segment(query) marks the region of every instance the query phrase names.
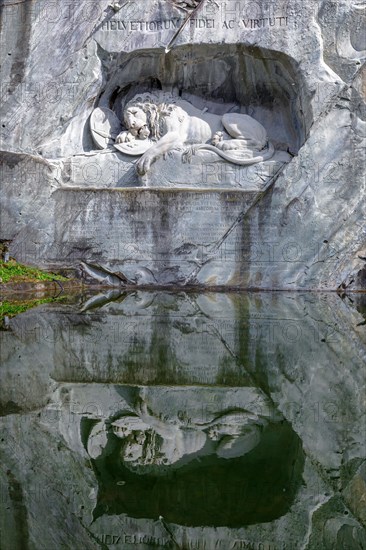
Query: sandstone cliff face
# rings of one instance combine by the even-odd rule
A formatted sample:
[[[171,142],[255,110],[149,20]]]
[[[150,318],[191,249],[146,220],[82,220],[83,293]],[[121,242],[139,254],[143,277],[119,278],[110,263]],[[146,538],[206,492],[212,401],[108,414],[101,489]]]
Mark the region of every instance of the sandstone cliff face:
[[[358,289],[365,287],[365,183],[363,175],[365,135],[364,68],[365,47],[362,26],[365,16],[363,5],[346,0],[249,2],[245,8],[233,0],[223,4],[207,1],[192,14],[195,4],[155,0],[112,5],[106,0],[93,3],[83,0],[73,5],[50,2],[1,3],[2,79],[1,171],[3,180],[1,238],[11,240],[11,254],[20,260],[50,268],[66,268],[80,273],[80,262],[91,277],[109,278],[110,284],[165,284],[297,289],[301,288]],[[213,158],[207,165],[197,156],[189,166],[182,164],[178,153],[154,163],[147,181],[140,180],[128,156],[111,150],[95,151],[89,127],[89,117],[96,106],[112,108],[120,117],[124,97],[153,89],[164,89],[216,110],[217,114],[240,107],[263,123],[280,156],[275,161],[244,171]],[[189,13],[193,17],[181,33],[175,35]]]

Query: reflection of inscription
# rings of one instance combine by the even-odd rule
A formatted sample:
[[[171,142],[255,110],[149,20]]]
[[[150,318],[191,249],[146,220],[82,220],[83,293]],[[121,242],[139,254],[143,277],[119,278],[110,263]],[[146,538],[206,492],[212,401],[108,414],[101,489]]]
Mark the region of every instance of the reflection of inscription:
[[[230,550],[240,549],[253,550],[284,550],[287,548],[286,543],[283,543],[279,546],[270,542],[258,542],[260,543],[245,540],[241,540],[237,539],[238,540],[233,541],[230,547]]]
[[[152,547],[163,547],[171,545],[171,540],[148,535],[132,535],[126,534],[120,535],[104,534],[97,536],[101,543],[108,545],[116,545],[129,544],[136,545],[140,544],[149,545]],[[237,539],[233,541],[229,541],[225,539],[215,539],[215,548],[230,548],[230,550],[238,549],[255,550],[286,550],[286,544],[284,543],[280,546],[277,545],[270,542],[252,542],[250,541]],[[207,541],[200,539],[191,539],[187,541],[187,548],[197,550],[203,550],[207,548]]]
[[[168,30],[178,29],[184,20],[178,18],[174,19],[146,21],[142,20],[116,20],[104,21],[102,25],[102,30],[109,31],[121,31],[134,32],[138,31],[143,32],[156,32]],[[211,29],[215,28],[215,19],[191,19],[189,22],[191,28],[198,29]]]
[[[160,548],[163,547],[170,546],[171,542],[169,539],[166,539],[149,535],[137,534],[127,534],[117,535],[107,534],[103,534],[98,537],[100,542],[106,545],[122,545],[129,544],[138,545],[142,544],[147,545],[150,547],[156,547]]]

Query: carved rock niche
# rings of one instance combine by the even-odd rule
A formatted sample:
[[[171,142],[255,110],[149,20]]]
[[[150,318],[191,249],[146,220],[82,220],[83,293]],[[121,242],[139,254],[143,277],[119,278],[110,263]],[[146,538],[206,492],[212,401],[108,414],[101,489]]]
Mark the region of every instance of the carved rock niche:
[[[250,190],[263,190],[300,149],[306,139],[313,119],[310,98],[306,83],[292,58],[280,52],[238,45],[222,44],[178,46],[168,53],[161,49],[136,51],[105,56],[103,50],[98,51],[103,63],[105,85],[99,97],[96,107],[113,111],[123,125],[123,114],[126,106],[135,96],[147,93],[165,93],[187,101],[203,113],[207,112],[221,116],[227,113],[248,115],[260,123],[267,132],[268,141],[276,149],[271,159],[247,167],[229,163],[212,151],[194,152],[187,163],[182,162],[182,150],[173,147],[169,154],[154,160],[147,174],[136,174],[135,159],[121,152],[116,153],[126,165],[126,178],[121,177],[116,186],[187,187],[237,187]],[[109,146],[116,152],[111,142]],[[96,149],[95,143],[90,149]]]

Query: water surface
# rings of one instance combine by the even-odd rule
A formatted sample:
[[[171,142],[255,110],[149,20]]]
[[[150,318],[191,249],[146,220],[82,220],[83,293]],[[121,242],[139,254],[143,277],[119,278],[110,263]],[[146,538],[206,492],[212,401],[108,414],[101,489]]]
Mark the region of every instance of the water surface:
[[[47,302],[6,320],[1,329],[1,449],[4,467],[1,474],[1,549],[32,548],[200,548],[365,548],[365,414],[365,361],[364,306],[362,295],[342,298],[335,294],[303,293],[251,293],[119,292],[113,291]]]

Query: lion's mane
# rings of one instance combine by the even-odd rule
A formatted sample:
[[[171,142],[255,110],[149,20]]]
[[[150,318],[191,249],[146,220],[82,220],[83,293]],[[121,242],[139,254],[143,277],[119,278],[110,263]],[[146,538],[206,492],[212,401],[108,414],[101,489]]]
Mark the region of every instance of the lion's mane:
[[[132,107],[136,107],[144,111],[147,116],[147,123],[150,133],[150,138],[154,140],[160,139],[165,134],[165,126],[164,122],[165,118],[169,117],[178,111],[178,107],[179,98],[175,97],[169,93],[165,93],[159,92],[159,94],[147,93],[137,95],[124,106],[124,111]],[[181,111],[177,119],[181,123],[183,120]]]

